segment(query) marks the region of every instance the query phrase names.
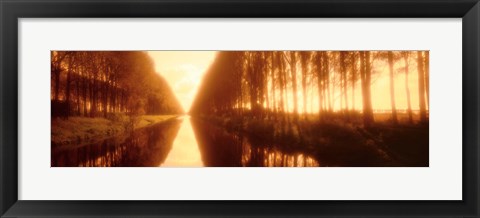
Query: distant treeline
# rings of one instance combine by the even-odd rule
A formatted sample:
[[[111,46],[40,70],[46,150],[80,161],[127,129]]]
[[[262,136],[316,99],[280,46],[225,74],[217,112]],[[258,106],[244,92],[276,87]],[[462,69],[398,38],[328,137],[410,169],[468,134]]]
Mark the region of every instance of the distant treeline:
[[[155,72],[153,62],[146,52],[136,51],[51,51],[51,85],[52,117],[61,116],[61,117],[76,116],[96,117],[101,116],[107,117],[108,113],[149,114],[171,114],[182,113],[181,107],[164,78]]]
[[[190,113],[194,114],[239,115],[251,115],[258,118],[297,120],[303,116],[307,117],[308,109],[314,102],[317,109],[313,112],[321,119],[335,113],[334,106],[335,99],[340,98],[340,110],[347,118],[355,103],[355,91],[358,84],[361,88],[363,121],[366,126],[374,124],[371,87],[375,61],[383,61],[388,68],[390,80],[390,98],[392,117],[392,121],[395,125],[398,121],[394,90],[394,74],[400,73],[405,75],[405,90],[408,102],[408,121],[413,124],[412,105],[416,102],[411,102],[410,97],[412,93],[419,96],[419,113],[421,122],[427,122],[429,56],[428,51],[225,51],[219,53],[206,75],[193,104]],[[418,89],[410,92],[408,75],[411,70],[418,75]]]

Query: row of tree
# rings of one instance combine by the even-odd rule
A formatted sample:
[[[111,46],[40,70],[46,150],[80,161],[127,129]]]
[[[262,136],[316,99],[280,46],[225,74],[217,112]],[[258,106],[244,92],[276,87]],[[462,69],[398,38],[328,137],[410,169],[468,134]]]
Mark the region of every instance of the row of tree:
[[[51,51],[51,84],[52,116],[82,116],[91,117],[106,116],[110,113],[117,113],[121,112],[133,114],[165,114],[182,113],[182,108],[164,78],[155,72],[153,62],[146,52],[137,51]]]
[[[214,113],[220,115],[250,115],[260,118],[274,119],[283,118],[297,120],[302,117],[307,118],[308,108],[315,103],[317,110],[316,114],[321,118],[327,117],[336,111],[341,111],[348,116],[349,112],[355,108],[355,92],[358,84],[361,90],[363,122],[367,126],[374,124],[371,87],[373,82],[372,78],[378,74],[378,70],[374,70],[374,63],[380,61],[387,65],[389,73],[392,122],[396,124],[398,120],[394,91],[395,75],[402,72],[405,76],[405,89],[408,105],[407,113],[409,122],[413,123],[412,103],[410,99],[409,74],[413,67],[418,75],[419,114],[421,122],[427,122],[428,92],[429,51],[224,51],[219,53],[206,75],[190,111],[193,114],[207,114]],[[340,98],[340,108],[334,109],[335,100]],[[350,88],[351,97],[347,96]]]

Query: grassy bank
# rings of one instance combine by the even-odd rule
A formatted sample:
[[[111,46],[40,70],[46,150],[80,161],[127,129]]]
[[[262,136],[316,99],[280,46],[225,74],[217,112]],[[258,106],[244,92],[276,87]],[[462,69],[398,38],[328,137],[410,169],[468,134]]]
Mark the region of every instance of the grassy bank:
[[[330,166],[428,166],[428,125],[399,123],[399,125],[393,125],[387,120],[382,121],[378,119],[377,123],[370,128],[364,128],[361,122],[348,122],[341,119],[329,119],[321,122],[317,119],[309,118],[308,120],[288,121],[268,119],[258,119],[242,117],[227,117],[205,116],[200,118],[216,125],[224,128],[231,132],[240,132],[247,135],[254,140],[266,142],[278,146],[281,150],[293,152],[306,152],[315,156],[323,163]]]
[[[87,143],[92,142],[111,137],[136,129],[145,127],[177,117],[179,115],[146,115],[134,117],[130,117],[123,115],[113,115],[106,118],[71,117],[65,120],[58,118],[52,119],[51,134],[51,139],[52,145],[67,145]]]

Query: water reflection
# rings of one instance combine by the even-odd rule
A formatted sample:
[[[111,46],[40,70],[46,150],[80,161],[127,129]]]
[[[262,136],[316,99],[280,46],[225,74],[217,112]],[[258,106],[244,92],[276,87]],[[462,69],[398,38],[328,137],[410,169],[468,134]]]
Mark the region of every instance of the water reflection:
[[[121,136],[108,139],[100,142],[73,148],[67,148],[59,147],[52,149],[52,167],[72,167],[76,166],[85,167],[139,167],[158,166],[163,163],[172,147],[172,143],[176,136],[182,120],[171,120],[166,122],[137,130],[127,136]]]
[[[297,151],[290,151],[274,144],[252,139],[247,136],[236,133],[230,133],[221,128],[203,121],[186,116],[181,118],[171,120],[167,122],[137,130],[129,134],[104,140],[100,142],[83,146],[71,147],[57,147],[52,149],[52,167],[151,167],[200,167],[204,166],[211,167],[288,167],[301,166],[308,167],[321,165],[318,161],[310,156]]]
[[[205,166],[220,167],[308,167],[320,166],[319,162],[310,156],[298,152],[282,150],[280,146],[260,140],[254,140],[241,134],[232,134],[216,126],[200,120],[195,119],[191,121],[198,144],[200,148]]]
[[[173,143],[173,147],[164,163],[160,166],[167,167],[199,167],[203,166],[200,153],[199,148],[196,141],[190,120],[190,116],[183,116],[183,122],[177,135]]]

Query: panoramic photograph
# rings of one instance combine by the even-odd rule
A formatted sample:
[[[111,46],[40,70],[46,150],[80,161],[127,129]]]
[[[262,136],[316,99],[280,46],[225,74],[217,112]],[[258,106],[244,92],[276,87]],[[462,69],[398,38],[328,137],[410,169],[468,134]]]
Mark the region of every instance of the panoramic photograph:
[[[429,167],[429,51],[376,50],[312,51],[278,50],[274,51],[51,51],[51,167]]]

